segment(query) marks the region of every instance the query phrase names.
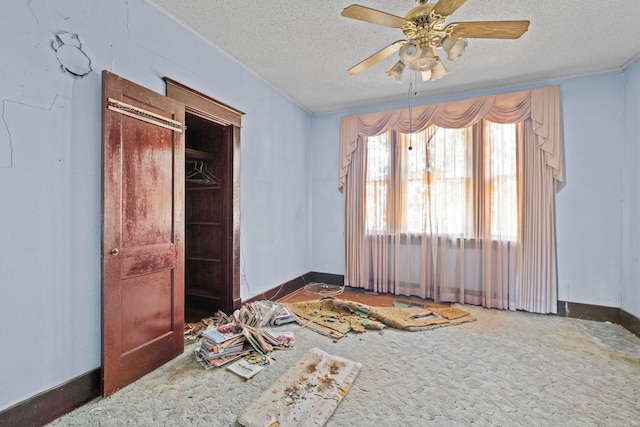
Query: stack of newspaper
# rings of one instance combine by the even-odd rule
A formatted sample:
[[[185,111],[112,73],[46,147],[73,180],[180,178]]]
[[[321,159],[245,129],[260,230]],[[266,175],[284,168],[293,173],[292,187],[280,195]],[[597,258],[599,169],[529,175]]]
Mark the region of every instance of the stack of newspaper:
[[[245,303],[240,309],[235,311],[232,317],[238,322],[253,327],[259,328],[270,325],[279,325],[298,321],[297,316],[283,303],[266,300]]]
[[[285,349],[289,349],[293,348],[294,342],[294,337],[293,332],[282,332],[265,329],[257,329],[246,325],[243,330],[246,340],[256,352],[269,353],[274,350]]]
[[[253,361],[257,368],[248,375],[254,375],[265,367],[269,365],[271,360],[267,355],[277,349],[292,349],[294,344],[294,332],[287,332],[275,331],[271,326],[298,321],[297,317],[285,304],[271,301],[256,301],[244,305],[231,316],[224,319],[226,323],[213,325],[209,324],[207,329],[199,331],[200,339],[200,346],[195,351],[196,360],[207,369],[226,365],[230,367],[232,362],[236,361],[240,364],[246,364]],[[248,372],[242,369],[237,373],[247,378],[242,372]]]
[[[196,351],[196,359],[207,369],[221,366],[239,358],[249,353],[249,350],[244,350],[245,338],[243,331],[243,326],[235,323],[228,323],[201,332],[201,341],[200,346]]]
[[[258,329],[245,325],[243,332],[247,342],[250,344],[251,352],[239,358],[227,366],[227,369],[246,379],[250,379],[259,373],[271,364],[275,360],[267,354],[276,349],[289,349],[293,348],[294,340],[293,332],[289,332],[273,333],[266,329]]]

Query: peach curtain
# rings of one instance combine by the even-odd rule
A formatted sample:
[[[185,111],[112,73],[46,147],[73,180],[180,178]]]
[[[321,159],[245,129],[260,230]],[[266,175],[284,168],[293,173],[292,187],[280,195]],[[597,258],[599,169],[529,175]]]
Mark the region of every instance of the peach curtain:
[[[386,292],[416,295],[442,301],[465,302],[500,308],[521,309],[534,312],[556,313],[555,201],[554,194],[564,185],[560,99],[559,86],[549,86],[526,91],[413,107],[413,116],[410,121],[409,108],[343,117],[341,121],[339,172],[339,190],[345,193],[345,281],[346,285]],[[485,242],[481,245],[460,239],[443,241],[442,236],[423,236],[412,242],[410,236],[388,235],[365,236],[364,186],[366,162],[365,138],[391,131],[402,133],[417,132],[433,125],[446,128],[461,128],[470,126],[483,119],[498,123],[524,123],[521,210],[517,242]],[[416,256],[413,249],[407,254],[408,247],[421,246],[418,268],[406,266],[407,260]]]

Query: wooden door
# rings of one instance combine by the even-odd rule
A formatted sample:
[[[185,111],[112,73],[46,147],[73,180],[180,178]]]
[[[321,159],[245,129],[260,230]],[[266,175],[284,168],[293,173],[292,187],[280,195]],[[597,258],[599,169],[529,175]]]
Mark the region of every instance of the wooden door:
[[[103,143],[102,200],[102,394],[107,396],[165,363],[183,352],[184,300],[184,142],[183,134],[184,105],[105,71],[103,75]]]

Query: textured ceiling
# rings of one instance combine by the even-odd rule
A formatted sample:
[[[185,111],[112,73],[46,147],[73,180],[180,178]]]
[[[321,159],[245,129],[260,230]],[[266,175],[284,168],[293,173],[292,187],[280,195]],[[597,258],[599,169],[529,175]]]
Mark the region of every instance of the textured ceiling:
[[[394,41],[405,38],[400,30],[345,18],[340,15],[343,8],[354,3],[401,16],[417,5],[414,0],[314,0],[225,0],[146,0],[151,4],[209,41],[309,112],[319,113],[403,100],[407,98],[410,75],[406,70],[401,85],[384,74],[398,59],[393,55],[356,76],[349,75],[346,70]],[[443,60],[451,73],[436,82],[417,82],[418,99],[546,81],[564,77],[619,70],[638,57],[640,50],[640,0],[468,0],[445,22],[527,19],[531,21],[529,31],[517,40],[470,39],[465,55],[454,62]]]

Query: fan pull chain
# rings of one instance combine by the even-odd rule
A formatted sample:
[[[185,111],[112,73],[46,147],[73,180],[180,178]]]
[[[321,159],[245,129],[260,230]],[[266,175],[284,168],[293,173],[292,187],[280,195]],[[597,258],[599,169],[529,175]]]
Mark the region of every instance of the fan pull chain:
[[[409,145],[408,150],[411,151],[412,149],[412,99],[413,83],[411,82],[410,81],[408,94],[409,116]]]
[[[408,93],[409,117],[409,145],[408,150],[412,151],[412,141],[413,137],[412,135],[413,131],[412,124],[413,115],[412,111],[413,99],[417,94],[417,73],[414,73],[414,81],[412,82],[410,81]],[[414,87],[416,88],[414,92]]]

